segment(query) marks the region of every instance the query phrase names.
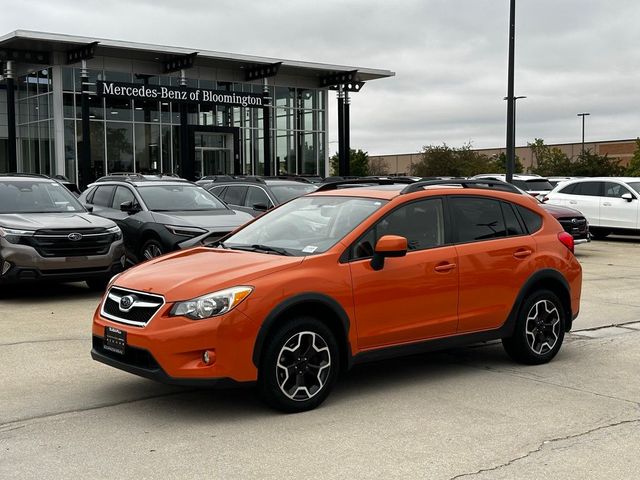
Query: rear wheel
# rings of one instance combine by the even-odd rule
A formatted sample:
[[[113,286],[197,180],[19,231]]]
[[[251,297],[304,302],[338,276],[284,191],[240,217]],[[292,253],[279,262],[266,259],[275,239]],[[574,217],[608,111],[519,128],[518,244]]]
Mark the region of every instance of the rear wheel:
[[[328,327],[321,322],[311,317],[299,317],[281,327],[268,338],[265,351],[259,368],[258,387],[262,399],[273,408],[290,413],[310,410],[321,404],[327,397],[337,377],[339,365],[338,348],[334,335]]]
[[[611,230],[598,228],[596,227],[590,227],[590,233],[593,238],[597,240],[601,240],[606,238],[607,236],[611,234]]]
[[[515,361],[526,364],[540,364],[548,362],[558,353],[564,338],[566,319],[566,314],[560,300],[555,293],[548,290],[539,290],[529,296],[522,306],[519,312],[513,336],[501,340],[506,352]]]

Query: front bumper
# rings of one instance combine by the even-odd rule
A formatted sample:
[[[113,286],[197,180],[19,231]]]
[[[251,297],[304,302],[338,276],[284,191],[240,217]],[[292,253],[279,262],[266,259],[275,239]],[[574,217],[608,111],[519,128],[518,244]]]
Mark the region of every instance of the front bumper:
[[[173,303],[166,303],[148,321],[144,327],[130,325],[105,318],[100,313],[103,305],[99,305],[94,315],[92,331],[93,337],[92,357],[96,360],[122,370],[166,383],[184,385],[202,385],[228,383],[227,379],[238,383],[251,382],[257,380],[257,370],[251,359],[258,326],[236,309],[222,316],[196,321],[181,317],[169,317]],[[102,346],[106,327],[113,327],[126,332],[126,343],[124,355],[105,350]],[[207,365],[203,360],[204,351],[212,352],[213,360]]]
[[[111,276],[123,271],[124,247],[121,239],[112,243],[107,253],[103,255],[68,257],[42,257],[32,246],[10,243],[4,239],[0,239],[0,284],[10,284],[34,281],[80,281]]]

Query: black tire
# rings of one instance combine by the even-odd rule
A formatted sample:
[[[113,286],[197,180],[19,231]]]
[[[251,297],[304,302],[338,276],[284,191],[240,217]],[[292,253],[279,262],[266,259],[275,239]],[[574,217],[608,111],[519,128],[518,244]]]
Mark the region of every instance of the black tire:
[[[606,237],[611,234],[611,230],[598,228],[590,227],[590,233],[593,239],[600,240],[607,238]]]
[[[320,405],[328,396],[338,376],[340,363],[338,346],[335,337],[329,328],[317,319],[305,316],[296,318],[280,327],[267,338],[264,352],[259,367],[257,387],[262,400],[274,409],[289,413],[295,413],[313,409]],[[293,371],[298,371],[295,380],[289,375]]]
[[[160,241],[154,238],[150,238],[145,241],[142,246],[140,250],[139,260],[142,262],[150,259],[155,258],[165,253],[165,250],[163,246]]]
[[[556,294],[548,290],[539,290],[529,295],[520,308],[516,322],[514,333],[512,337],[502,339],[503,346],[507,354],[514,360],[522,364],[534,365],[546,363],[555,357],[560,349],[564,338],[566,321],[566,313],[561,301]]]
[[[105,277],[97,278],[89,279],[85,281],[90,290],[104,292],[108,283],[111,278]]]

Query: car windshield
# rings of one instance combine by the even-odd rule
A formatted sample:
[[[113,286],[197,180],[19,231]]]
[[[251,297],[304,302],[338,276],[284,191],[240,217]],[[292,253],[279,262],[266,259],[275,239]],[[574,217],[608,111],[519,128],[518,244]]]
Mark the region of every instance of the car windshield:
[[[640,182],[628,182],[627,185],[629,185],[635,192],[640,193]]]
[[[48,213],[71,212],[84,212],[85,210],[75,197],[63,186],[57,182],[28,179],[20,180],[0,180],[0,213]]]
[[[162,185],[140,186],[138,190],[144,202],[149,210],[154,211],[200,211],[216,209],[228,209],[225,205],[213,195],[200,186],[189,184],[183,185]]]
[[[513,179],[513,184],[526,191],[548,191],[553,189],[553,187],[549,181],[545,179],[535,180],[525,180],[527,181]]]
[[[278,203],[281,204],[286,202],[292,199],[315,191],[318,187],[313,184],[299,184],[273,185],[270,188]]]
[[[300,256],[323,253],[334,245],[363,221],[388,201],[385,200],[336,196],[311,196],[300,197],[262,216],[226,240],[222,246],[226,248],[249,249],[266,252]]]

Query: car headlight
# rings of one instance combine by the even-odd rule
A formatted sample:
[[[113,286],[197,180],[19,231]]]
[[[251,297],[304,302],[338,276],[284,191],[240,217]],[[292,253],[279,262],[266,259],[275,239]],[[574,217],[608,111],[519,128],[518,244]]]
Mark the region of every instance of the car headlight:
[[[34,235],[35,231],[31,230],[14,229],[5,227],[0,227],[0,237],[4,238],[11,243],[20,243],[20,237],[29,237]]]
[[[115,226],[107,229],[107,233],[108,232],[115,235],[115,240],[119,240],[122,239],[122,233],[121,229],[117,226]]]
[[[164,225],[168,230],[175,235],[181,236],[194,237],[203,234],[207,232],[207,230],[197,227],[186,226]]]
[[[253,291],[253,287],[247,286],[238,286],[204,295],[190,300],[175,303],[170,312],[170,316],[183,316],[195,320],[203,319],[221,315],[230,311],[243,301]]]

